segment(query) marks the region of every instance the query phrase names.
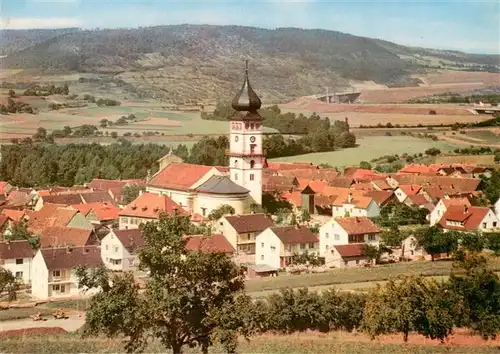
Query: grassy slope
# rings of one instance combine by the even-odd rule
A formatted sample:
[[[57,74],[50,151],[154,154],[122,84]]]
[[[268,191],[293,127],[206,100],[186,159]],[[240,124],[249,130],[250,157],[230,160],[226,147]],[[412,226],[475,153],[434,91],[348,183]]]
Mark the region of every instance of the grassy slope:
[[[238,347],[238,353],[271,353],[275,354],[324,353],[347,353],[351,354],[372,353],[388,354],[392,353],[405,354],[448,353],[456,353],[471,354],[479,352],[484,353],[498,353],[498,349],[493,346],[475,346],[443,345],[437,346],[431,345],[411,344],[411,338],[409,344],[394,343],[376,340],[372,342],[366,341],[366,338],[356,338],[353,334],[339,333],[331,333],[327,335],[311,333],[306,334],[284,335],[277,336],[267,335],[253,338],[248,342],[241,340]],[[0,343],[0,351],[12,353],[36,353],[43,354],[84,352],[89,353],[110,353],[123,352],[123,346],[118,339],[109,340],[103,339],[82,339],[76,335],[68,334],[64,335],[36,336],[20,338],[2,339]],[[153,353],[159,353],[170,352],[155,342],[147,348],[146,352]],[[221,347],[212,347],[209,353],[224,353]],[[199,349],[184,348],[184,353],[200,353]]]
[[[367,137],[357,140],[360,147],[329,152],[307,154],[273,159],[273,161],[300,162],[311,162],[315,164],[326,163],[339,167],[356,165],[363,161],[369,161],[375,158],[387,155],[410,153],[408,154],[421,153],[432,147],[438,147],[442,152],[454,149],[453,145],[440,141],[435,141],[404,136],[397,136],[387,137],[383,136],[381,137]]]

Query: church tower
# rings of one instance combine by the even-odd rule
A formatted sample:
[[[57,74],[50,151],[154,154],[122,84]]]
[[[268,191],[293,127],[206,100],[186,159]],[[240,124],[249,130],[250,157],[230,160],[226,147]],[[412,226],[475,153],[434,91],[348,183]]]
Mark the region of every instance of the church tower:
[[[230,177],[232,181],[249,190],[254,203],[262,205],[262,171],[265,155],[262,149],[262,135],[263,129],[262,122],[262,118],[257,111],[261,106],[261,101],[251,87],[248,76],[248,62],[246,59],[245,66],[245,75],[244,82],[241,89],[232,101],[232,106],[236,111],[230,122],[230,149],[229,154]]]

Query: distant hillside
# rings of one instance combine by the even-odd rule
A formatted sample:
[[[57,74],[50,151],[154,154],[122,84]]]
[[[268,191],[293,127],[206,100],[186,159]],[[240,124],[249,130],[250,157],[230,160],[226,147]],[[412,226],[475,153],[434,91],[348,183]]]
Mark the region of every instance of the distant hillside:
[[[335,89],[341,89],[349,86],[349,80],[371,81],[391,86],[413,86],[419,81],[409,76],[439,66],[451,68],[496,71],[499,67],[500,56],[488,55],[475,55],[456,52],[404,47],[385,41],[355,36],[334,31],[287,28],[272,30],[233,26],[177,25],[127,29],[80,30],[76,29],[54,30],[0,31],[2,54],[9,54],[2,62],[4,67],[11,69],[36,69],[44,73],[71,72],[109,74],[121,82],[135,87],[153,97],[186,97],[196,99],[205,99],[223,97],[240,85],[244,57],[251,60],[253,80],[266,100],[280,100],[324,91],[325,86]]]

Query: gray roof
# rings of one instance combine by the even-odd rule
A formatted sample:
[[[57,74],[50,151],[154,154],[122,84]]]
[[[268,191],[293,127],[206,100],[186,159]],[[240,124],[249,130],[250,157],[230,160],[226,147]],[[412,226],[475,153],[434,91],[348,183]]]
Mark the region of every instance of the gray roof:
[[[205,182],[195,189],[198,192],[204,193],[219,194],[246,194],[250,191],[232,181],[229,177],[225,176],[218,176],[214,175]]]

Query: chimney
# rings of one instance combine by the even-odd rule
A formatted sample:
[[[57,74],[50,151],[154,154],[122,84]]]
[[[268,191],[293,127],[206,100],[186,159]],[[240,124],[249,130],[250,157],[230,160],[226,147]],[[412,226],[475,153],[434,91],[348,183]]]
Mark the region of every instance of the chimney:
[[[468,211],[468,206],[466,205],[464,205],[464,213],[465,215]]]
[[[85,254],[89,253],[89,249],[85,248],[84,247],[83,253]]]
[[[72,252],[72,248],[69,246],[67,246],[66,249],[67,253],[71,253]]]
[[[349,192],[347,201],[349,204],[352,203],[352,192]]]

